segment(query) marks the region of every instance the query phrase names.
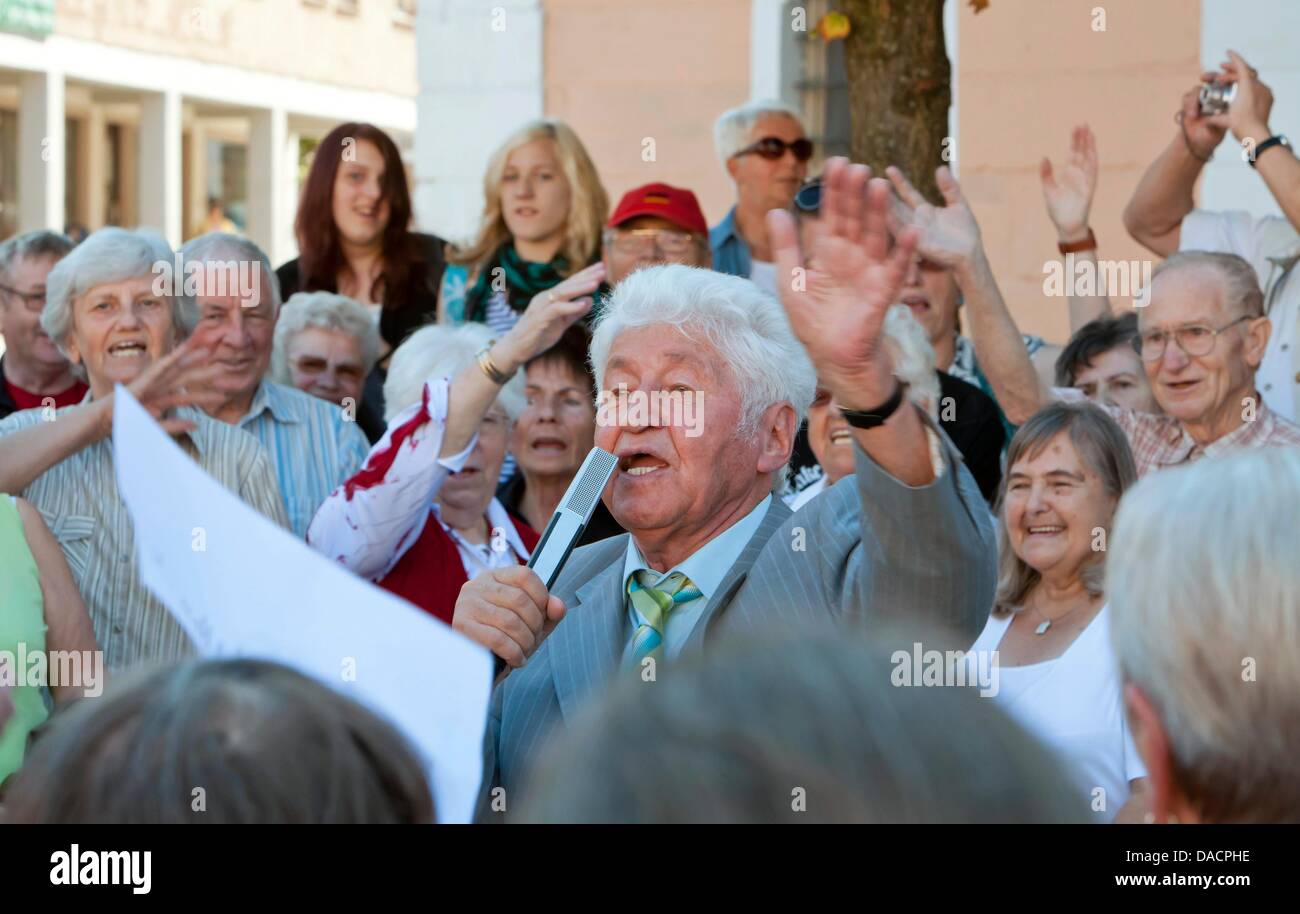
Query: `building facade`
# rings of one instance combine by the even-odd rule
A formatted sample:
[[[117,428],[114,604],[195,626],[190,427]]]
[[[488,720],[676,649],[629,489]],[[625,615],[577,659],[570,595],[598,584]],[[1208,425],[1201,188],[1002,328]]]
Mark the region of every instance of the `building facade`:
[[[0,237],[38,227],[148,225],[159,229],[176,245],[200,228],[212,199],[217,200],[237,227],[264,247],[276,264],[296,255],[292,226],[301,176],[313,144],[340,120],[370,121],[383,128],[410,154],[416,129],[415,0],[51,0],[0,0]]]
[[[522,121],[547,114],[567,120],[584,140],[613,199],[642,182],[664,181],[695,190],[712,224],[731,206],[733,188],[713,149],[712,124],[719,112],[750,99],[780,97],[799,106],[821,156],[847,149],[848,100],[843,81],[842,49],[809,36],[831,0],[420,0],[417,27],[419,91],[416,143],[416,209],[423,227],[455,239],[471,234],[481,212],[483,171],[489,152]],[[1042,156],[1063,160],[1073,125],[1087,121],[1098,135],[1102,171],[1092,218],[1103,259],[1128,260],[1150,258],[1123,229],[1121,212],[1143,171],[1175,133],[1174,112],[1203,69],[1216,69],[1229,47],[1245,55],[1276,92],[1272,129],[1284,132],[1300,111],[1300,70],[1288,42],[1300,26],[1300,4],[1286,0],[1132,0],[1102,4],[1092,0],[993,0],[978,14],[966,0],[946,0],[944,28],[953,77],[951,161],[977,214],[1007,301],[1024,329],[1061,342],[1069,335],[1063,303],[1043,297],[1043,265],[1058,257],[1037,174]],[[1263,183],[1226,141],[1202,178],[1201,205],[1279,212]]]

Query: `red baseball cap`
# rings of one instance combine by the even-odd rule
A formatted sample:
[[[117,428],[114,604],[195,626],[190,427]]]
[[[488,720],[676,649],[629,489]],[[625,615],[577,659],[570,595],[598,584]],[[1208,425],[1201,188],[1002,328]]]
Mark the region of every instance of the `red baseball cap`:
[[[647,215],[660,217],[687,231],[704,235],[708,235],[708,226],[697,199],[690,190],[678,188],[662,183],[652,183],[633,189],[624,195],[607,223],[607,227],[616,227],[633,218]]]

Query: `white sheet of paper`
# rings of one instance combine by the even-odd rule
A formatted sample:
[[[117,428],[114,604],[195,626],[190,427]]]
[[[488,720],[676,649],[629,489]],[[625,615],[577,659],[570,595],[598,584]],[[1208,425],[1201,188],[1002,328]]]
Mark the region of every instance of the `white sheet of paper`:
[[[133,519],[142,580],[173,613],[204,657],[248,657],[281,662],[368,706],[400,730],[423,756],[440,823],[470,822],[482,776],[482,747],[493,677],[491,653],[401,599],[351,574],[245,504],[196,465],[122,386],[116,388],[113,436],[118,486]]]

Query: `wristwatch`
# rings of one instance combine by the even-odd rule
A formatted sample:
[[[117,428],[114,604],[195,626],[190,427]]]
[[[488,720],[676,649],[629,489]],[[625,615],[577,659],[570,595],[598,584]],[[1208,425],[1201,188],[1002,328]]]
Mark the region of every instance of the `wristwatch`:
[[[907,385],[901,382],[897,382],[894,394],[886,401],[878,407],[868,410],[849,410],[841,408],[841,413],[848,424],[856,428],[869,429],[881,426],[894,414],[903,401],[905,390]]]
[[[1288,149],[1292,149],[1288,139],[1284,135],[1278,134],[1270,137],[1262,141],[1255,147],[1253,155],[1248,157],[1248,162],[1251,168],[1257,168],[1256,162],[1260,154],[1266,150],[1276,146],[1282,146]]]

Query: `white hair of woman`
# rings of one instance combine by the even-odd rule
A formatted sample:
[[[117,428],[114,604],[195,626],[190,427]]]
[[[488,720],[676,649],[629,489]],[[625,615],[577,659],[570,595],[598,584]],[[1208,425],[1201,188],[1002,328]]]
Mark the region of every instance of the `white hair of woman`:
[[[726,111],[718,117],[714,125],[715,149],[724,167],[729,159],[750,143],[750,137],[756,122],[766,116],[777,116],[788,117],[802,124],[802,116],[797,109],[781,101],[768,99],[751,102]]]
[[[417,330],[396,349],[392,357],[384,386],[385,406],[385,421],[390,421],[409,406],[420,402],[426,380],[433,377],[453,378],[474,361],[477,353],[494,340],[495,334],[487,325],[471,322],[460,325],[430,325]],[[513,423],[526,405],[522,371],[501,388],[497,401]]]
[[[1300,503],[1300,452],[1293,448],[1257,448],[1148,475],[1125,496],[1119,509],[1108,552],[1107,588],[1112,614],[1112,640],[1124,679],[1145,696],[1164,730],[1174,785],[1205,821],[1300,821],[1300,561],[1295,506]],[[1160,760],[1146,758],[1148,769],[1156,776]]]
[[[378,359],[379,337],[377,324],[363,305],[344,295],[322,291],[294,293],[282,306],[275,330],[271,369],[273,379],[282,384],[292,384],[287,350],[297,335],[310,328],[318,328],[343,333],[357,341],[362,355],[364,373],[369,374]]]
[[[46,282],[46,302],[41,315],[41,327],[63,354],[67,355],[66,343],[72,327],[74,301],[95,287],[151,275],[161,277],[173,267],[174,252],[160,235],[149,229],[128,230],[116,227],[106,227],[95,232],[58,262],[48,275]],[[197,323],[197,315],[192,300],[182,295],[162,294],[170,301],[172,317],[178,340],[187,335]],[[77,366],[78,373],[85,370]]]

